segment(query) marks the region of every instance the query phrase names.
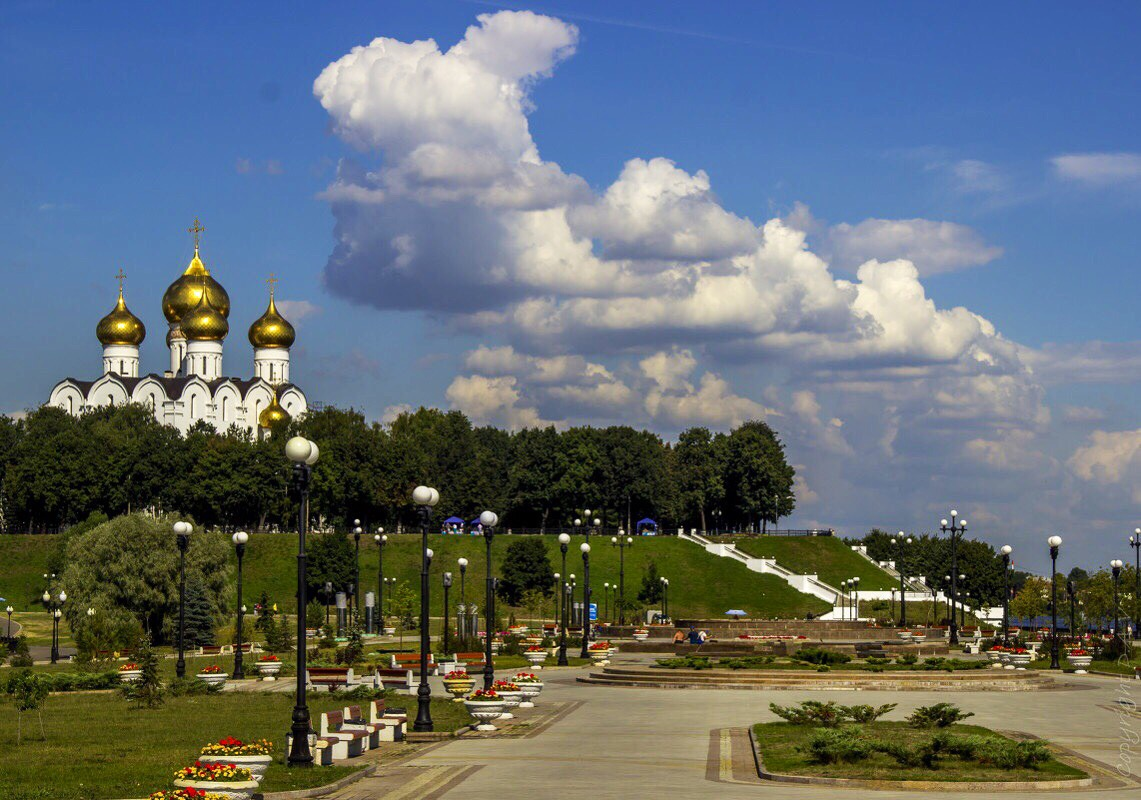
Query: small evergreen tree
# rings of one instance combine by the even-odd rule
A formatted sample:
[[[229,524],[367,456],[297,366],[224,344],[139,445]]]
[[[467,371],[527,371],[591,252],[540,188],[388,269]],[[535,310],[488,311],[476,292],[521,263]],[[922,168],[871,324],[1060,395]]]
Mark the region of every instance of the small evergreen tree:
[[[257,606],[257,617],[254,624],[255,630],[258,630],[267,635],[273,626],[275,613],[275,607],[271,602],[267,592],[263,590],[259,599]]]
[[[153,708],[163,703],[164,687],[159,674],[158,657],[152,646],[150,635],[145,633],[139,638],[134,657],[134,661],[141,673],[138,680],[124,685],[123,690],[125,696],[140,707]]]
[[[186,591],[185,612],[185,646],[190,647],[200,647],[214,644],[214,633],[215,623],[212,606],[204,587],[197,581],[188,582]]]
[[[638,594],[638,599],[643,603],[649,605],[657,603],[662,599],[662,589],[659,572],[655,561],[651,560],[648,565],[643,575],[642,585]]]
[[[389,601],[389,610],[396,617],[400,646],[402,650],[404,632],[415,628],[416,624],[413,614],[416,608],[417,598],[406,582],[401,582],[391,593]]]
[[[538,590],[545,594],[550,592],[554,585],[553,568],[549,559],[546,545],[542,537],[528,536],[514,539],[507,547],[502,567],[502,577],[498,584],[498,594],[510,605],[515,606],[519,605],[524,593],[529,590]]]

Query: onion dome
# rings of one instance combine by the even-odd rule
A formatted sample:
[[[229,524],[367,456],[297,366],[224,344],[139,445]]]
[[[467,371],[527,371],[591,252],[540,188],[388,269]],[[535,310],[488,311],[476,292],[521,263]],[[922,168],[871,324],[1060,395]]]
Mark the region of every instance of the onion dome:
[[[277,395],[275,390],[271,403],[259,414],[258,421],[259,427],[264,428],[273,428],[289,422],[291,418],[290,414],[279,404]]]
[[[197,305],[187,313],[181,317],[180,324],[181,332],[189,341],[221,341],[228,333],[229,329],[226,317],[211,305],[208,291],[200,293]]]
[[[146,331],[143,322],[126,307],[121,284],[118,299],[113,310],[99,321],[96,330],[96,336],[102,345],[121,345],[138,346],[145,339]]]
[[[163,296],[162,305],[164,314],[169,323],[179,323],[183,317],[197,306],[205,290],[210,304],[222,317],[227,318],[230,311],[230,300],[227,292],[209,273],[199,255],[199,250],[196,245],[194,255],[183,274],[168,287]]]
[[[264,314],[251,324],[248,333],[248,340],[254,348],[277,348],[288,349],[295,342],[295,331],[292,325],[277,312],[272,291],[268,307]]]

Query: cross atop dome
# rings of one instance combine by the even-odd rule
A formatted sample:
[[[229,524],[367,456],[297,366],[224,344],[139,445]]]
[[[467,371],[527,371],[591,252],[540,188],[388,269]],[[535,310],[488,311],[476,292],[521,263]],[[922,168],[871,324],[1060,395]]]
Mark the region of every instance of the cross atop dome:
[[[194,244],[195,252],[198,252],[200,245],[200,234],[206,230],[204,226],[201,225],[199,218],[195,217],[193,225],[188,230],[188,232],[192,233],[194,237]]]

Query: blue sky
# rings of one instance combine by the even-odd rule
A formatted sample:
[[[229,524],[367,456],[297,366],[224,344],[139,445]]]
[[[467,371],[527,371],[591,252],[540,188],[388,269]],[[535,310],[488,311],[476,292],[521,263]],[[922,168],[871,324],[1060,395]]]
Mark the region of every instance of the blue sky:
[[[1002,6],[979,3],[946,8],[913,4],[467,3],[441,2],[308,5],[6,3],[0,10],[5,125],[0,130],[0,236],[5,283],[0,330],[21,346],[0,352],[0,410],[15,412],[41,403],[60,376],[92,377],[100,365],[93,325],[112,305],[116,269],[126,270],[128,303],[148,326],[143,369],[162,369],[161,293],[191,256],[187,228],[196,215],[206,224],[203,258],[234,299],[225,371],[251,372],[244,328],[264,309],[265,277],[277,272],[280,297],[312,306],[299,312],[293,376],[313,400],[358,407],[376,419],[407,403],[460,407],[477,419],[506,425],[626,421],[671,434],[691,423],[721,428],[763,413],[784,436],[807,487],[794,523],[923,528],[953,503],[998,535],[1038,551],[1043,507],[1103,562],[1136,523],[1140,458],[1136,255],[1141,247],[1141,147],[1137,130],[1141,59],[1133,41],[1141,13],[1133,4]],[[371,74],[345,57],[378,36],[392,40]],[[504,86],[510,101],[477,103],[451,86]],[[403,50],[395,44],[434,38],[440,52]],[[314,80],[341,59],[340,75],[315,92]],[[855,270],[870,258],[888,265],[875,274]],[[748,275],[746,295],[726,276]]]

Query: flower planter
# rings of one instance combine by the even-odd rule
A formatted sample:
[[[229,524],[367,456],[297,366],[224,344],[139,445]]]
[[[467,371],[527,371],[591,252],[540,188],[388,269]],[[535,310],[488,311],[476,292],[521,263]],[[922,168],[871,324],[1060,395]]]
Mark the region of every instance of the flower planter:
[[[543,688],[543,682],[523,682],[516,685],[518,685],[522,694],[522,698],[519,707],[528,708],[534,707],[534,699],[539,695]]]
[[[474,729],[481,731],[493,731],[498,729],[490,722],[501,717],[505,707],[504,701],[477,701],[465,700],[464,704],[467,711],[478,723]]]
[[[1009,654],[1010,663],[1015,669],[1024,670],[1031,661],[1032,657],[1032,653],[1013,653]]]
[[[636,631],[632,634],[632,638],[637,641],[646,641],[649,637],[649,631]]]
[[[541,669],[547,657],[547,653],[545,650],[531,651],[527,650],[523,654],[526,659],[532,666],[536,670]]]
[[[475,683],[474,679],[470,677],[466,679],[446,679],[443,681],[446,691],[453,695],[454,702],[464,702],[464,696],[471,692]]]
[[[397,633],[395,627],[383,627],[383,634],[386,636],[393,636]]]
[[[523,699],[523,693],[519,690],[509,691],[511,690],[495,690],[503,701],[504,707],[500,719],[505,720],[513,719],[514,715],[511,713],[510,709],[519,707]]]
[[[912,633],[910,637],[910,641],[917,643],[924,643],[926,640],[926,635],[922,633]]]
[[[197,758],[201,764],[232,764],[250,770],[253,780],[259,783],[264,777],[266,770],[273,760],[272,755],[214,755],[202,754]]]
[[[141,678],[141,670],[127,670],[118,672],[121,683],[131,683],[139,681]]]
[[[1071,666],[1074,666],[1076,674],[1087,674],[1087,670],[1092,662],[1092,655],[1070,655],[1066,657]]]
[[[195,676],[208,685],[216,685],[223,688],[227,680],[227,675],[223,672],[217,673],[199,673]]]
[[[903,640],[908,640],[912,638],[912,633],[908,630],[901,630],[897,632],[897,636]]]
[[[258,782],[254,780],[229,782],[217,781],[175,780],[173,785],[179,788],[191,788],[221,795],[232,800],[249,800],[258,788]]]
[[[609,660],[610,652],[607,648],[604,650],[590,650],[589,654],[593,664],[599,666],[607,664]]]
[[[275,681],[277,675],[281,672],[282,666],[280,661],[271,661],[265,662],[259,661],[256,666],[259,675],[265,681]]]

